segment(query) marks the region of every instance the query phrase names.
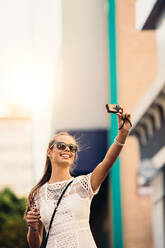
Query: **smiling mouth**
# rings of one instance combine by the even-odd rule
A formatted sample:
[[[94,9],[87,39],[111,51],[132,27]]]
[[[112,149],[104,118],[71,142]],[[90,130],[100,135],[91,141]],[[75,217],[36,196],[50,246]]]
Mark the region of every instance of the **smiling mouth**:
[[[69,159],[71,156],[68,154],[61,154],[60,156],[64,158]]]

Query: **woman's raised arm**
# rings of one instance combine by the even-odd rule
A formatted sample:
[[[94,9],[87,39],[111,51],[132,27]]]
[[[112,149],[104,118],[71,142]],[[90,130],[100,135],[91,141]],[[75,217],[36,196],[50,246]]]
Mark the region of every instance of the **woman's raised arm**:
[[[128,119],[129,121],[126,120],[123,127],[118,132],[118,134],[115,141],[110,147],[107,152],[104,159],[93,171],[91,177],[91,185],[94,192],[96,191],[96,190],[101,184],[105,179],[109,173],[110,170],[114,164],[118,157],[120,153],[128,135],[131,127],[130,123],[131,119],[131,115],[128,113],[124,113],[124,110],[122,114],[118,113],[117,112],[118,120],[118,126],[121,127],[123,123],[123,119]]]

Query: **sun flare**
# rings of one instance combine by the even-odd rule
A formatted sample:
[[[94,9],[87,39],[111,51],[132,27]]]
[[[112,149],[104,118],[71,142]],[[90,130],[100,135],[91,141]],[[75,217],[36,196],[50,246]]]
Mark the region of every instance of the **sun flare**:
[[[25,80],[18,80],[14,82],[13,81],[13,86],[11,95],[10,99],[10,103],[12,106],[16,106],[20,109],[25,111],[26,112],[31,112],[35,109],[42,108],[45,103],[46,105],[49,101],[50,102],[51,95],[50,82],[46,82],[43,80],[36,80],[30,79],[32,80],[27,80],[23,79]]]

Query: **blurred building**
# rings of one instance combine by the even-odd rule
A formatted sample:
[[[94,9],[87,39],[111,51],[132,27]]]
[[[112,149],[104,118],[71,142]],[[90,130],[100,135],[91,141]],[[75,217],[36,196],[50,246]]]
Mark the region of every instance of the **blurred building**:
[[[151,196],[152,200],[151,205],[152,211],[151,215],[152,221],[153,245],[154,248],[165,248],[165,72],[164,68],[165,58],[165,1],[152,1],[145,3],[139,0],[136,3],[136,27],[143,33],[151,29],[154,34],[156,39],[157,65],[157,73],[155,79],[151,82],[151,86],[140,101],[133,113],[134,115],[133,121],[135,122],[131,134],[136,136],[139,142],[140,157],[139,170],[138,168],[139,187],[140,193],[144,193],[148,187],[151,191]]]
[[[125,107],[127,111],[132,113],[133,117],[136,116],[135,110],[145,93],[149,90],[155,79],[157,74],[157,49],[155,32],[151,31],[143,32],[139,31],[136,27],[136,1],[128,1],[116,0],[116,35],[117,39],[116,43],[117,51],[117,77],[118,97],[119,103]],[[120,156],[121,160],[120,168],[122,207],[123,244],[123,247],[130,248],[140,248],[153,247],[153,235],[152,212],[151,188],[147,187],[142,188],[139,184],[139,178],[138,174],[141,154],[140,153],[140,148],[138,140],[135,136],[130,136],[127,141],[125,146]],[[146,102],[141,105],[146,108]],[[142,14],[144,8],[140,8]],[[136,124],[133,120],[133,126]]]
[[[2,118],[1,116],[0,121],[0,165],[1,163],[0,170],[1,177],[0,184],[0,188],[8,187],[16,193],[21,196],[26,196],[32,187],[35,179],[34,174],[34,166],[32,163],[32,124],[31,119],[22,117],[10,117]]]

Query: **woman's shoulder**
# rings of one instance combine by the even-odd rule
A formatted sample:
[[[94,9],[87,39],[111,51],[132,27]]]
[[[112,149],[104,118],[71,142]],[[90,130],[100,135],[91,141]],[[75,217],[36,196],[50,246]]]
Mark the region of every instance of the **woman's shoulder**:
[[[77,182],[89,180],[90,177],[92,173],[91,171],[90,173],[79,175],[74,178],[74,182],[76,183]]]
[[[96,194],[97,194],[100,188],[100,185],[98,188],[95,192],[93,191],[91,183],[91,178],[92,172],[82,175],[80,175],[75,178],[75,182],[74,183],[78,186],[81,191],[82,191],[82,189],[88,193],[88,196],[92,197]]]
[[[85,174],[76,176],[73,182],[73,186],[74,185],[78,187],[81,186],[82,188],[87,189],[89,187],[90,183],[90,178],[92,173],[89,173]]]

